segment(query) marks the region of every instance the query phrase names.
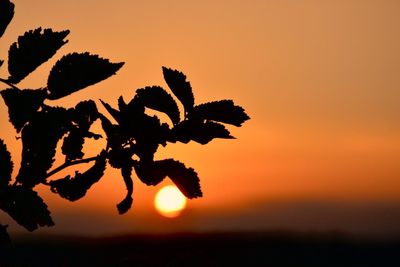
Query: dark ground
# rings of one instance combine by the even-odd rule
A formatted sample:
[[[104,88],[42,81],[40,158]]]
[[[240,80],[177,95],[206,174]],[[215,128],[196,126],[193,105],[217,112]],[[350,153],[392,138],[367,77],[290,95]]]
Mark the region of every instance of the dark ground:
[[[121,237],[103,238],[44,237],[33,239],[21,236],[14,238],[14,244],[0,250],[0,267],[17,266],[142,266],[283,266],[309,267],[318,266],[328,267],[333,266],[343,267],[350,266],[366,267],[371,266],[400,266],[400,241],[373,241],[365,239],[356,239],[339,233],[311,234],[301,233],[276,232],[270,233],[190,234],[158,235],[134,235]]]

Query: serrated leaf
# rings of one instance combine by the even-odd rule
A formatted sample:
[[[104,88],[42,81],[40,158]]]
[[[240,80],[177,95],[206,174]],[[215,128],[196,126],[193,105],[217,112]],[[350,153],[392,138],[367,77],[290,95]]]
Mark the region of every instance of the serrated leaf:
[[[14,15],[14,9],[15,5],[11,2],[8,0],[0,0],[0,15],[1,13],[0,20],[0,37],[2,37],[7,27],[11,21]]]
[[[57,51],[60,48],[69,41],[64,40],[69,33],[69,31],[53,32],[52,29],[46,29],[42,32],[42,28],[40,28],[26,32],[24,35],[18,37],[18,42],[12,44],[9,50],[8,67],[10,75],[8,81],[15,84],[19,82],[27,76],[42,64],[51,58]]]
[[[134,165],[136,173],[141,181],[147,185],[156,185],[160,183],[164,178],[168,176],[175,184],[184,195],[188,198],[193,198],[202,197],[202,194],[200,186],[200,182],[197,174],[193,168],[187,168],[183,163],[170,159],[156,161],[144,163],[145,162],[140,162]]]
[[[46,177],[46,173],[53,164],[56,151],[57,142],[61,139],[63,135],[69,131],[71,127],[71,122],[70,113],[63,108],[46,107],[41,111],[36,113],[32,120],[23,128],[21,137],[23,146],[21,167],[16,178],[17,182],[22,183],[24,186],[31,187],[44,181]]]
[[[107,59],[101,58],[97,55],[92,55],[86,52],[87,53],[75,53],[69,54],[61,58],[53,67],[49,75],[47,84],[49,92],[48,99],[59,99],[103,80],[115,74],[122,67],[124,63],[112,63]]]
[[[98,157],[95,162],[93,166],[83,173],[77,172],[73,178],[69,175],[61,179],[56,180],[50,182],[51,191],[58,194],[62,197],[71,201],[75,201],[85,196],[87,192],[93,184],[97,183],[102,177],[104,173],[106,166],[106,156],[104,150]]]
[[[121,169],[121,173],[123,177],[127,190],[127,193],[125,197],[117,206],[118,211],[121,215],[125,213],[131,208],[133,200],[132,198],[133,190],[133,182],[131,176],[132,169],[133,169],[131,164],[125,164]]]
[[[194,107],[193,111],[191,112],[189,117],[192,118],[202,120],[211,120],[220,122],[234,125],[239,127],[244,122],[249,119],[248,115],[247,115],[242,107],[234,105],[233,100],[224,100],[220,101],[216,101],[202,104]]]
[[[173,93],[180,101],[184,105],[185,112],[189,112],[193,109],[194,103],[194,98],[192,90],[190,83],[186,80],[186,76],[182,72],[168,68],[162,67],[164,78],[169,87]]]
[[[137,176],[144,184],[154,186],[158,184],[164,180],[164,178],[168,175],[165,169],[164,168],[160,168],[159,161],[150,161],[148,162],[144,161],[140,161],[133,165]]]
[[[11,157],[11,155],[2,139],[0,139],[0,191],[4,188],[6,188],[10,182],[13,169],[13,163]]]
[[[159,111],[167,114],[173,123],[173,124],[177,124],[180,120],[180,116],[178,107],[175,101],[170,94],[167,93],[162,87],[157,86],[147,87],[142,89],[138,89],[135,94],[145,107]]]
[[[49,226],[53,226],[54,224],[47,206],[42,199],[38,195],[35,191],[26,188],[21,186],[15,186],[17,187],[12,187],[8,190],[6,200],[0,203],[0,209],[6,212],[20,225],[24,227],[29,231],[35,231],[38,227]]]
[[[202,193],[199,179],[197,174],[193,168],[188,168],[182,163],[178,161],[172,159],[169,159],[162,161],[163,167],[167,169],[168,176],[185,196],[190,199],[195,198],[202,197]]]
[[[171,132],[169,141],[174,142],[178,141],[183,143],[187,143],[192,140],[199,143],[204,145],[208,143],[215,138],[233,139],[234,137],[230,135],[230,132],[226,129],[224,125],[217,123],[209,121],[204,122],[197,120],[187,120],[183,121],[174,127]]]
[[[17,132],[20,132],[23,126],[34,117],[36,113],[46,97],[46,91],[41,89],[35,90],[29,89],[21,90],[12,88],[4,90],[0,93],[4,101],[8,108],[9,119],[15,128]]]

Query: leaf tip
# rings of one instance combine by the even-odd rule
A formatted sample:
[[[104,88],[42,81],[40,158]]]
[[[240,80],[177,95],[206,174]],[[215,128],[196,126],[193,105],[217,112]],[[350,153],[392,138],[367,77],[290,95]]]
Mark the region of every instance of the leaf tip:
[[[133,201],[132,197],[130,196],[128,196],[118,204],[117,205],[116,204],[119,215],[122,215],[126,213],[131,208]]]

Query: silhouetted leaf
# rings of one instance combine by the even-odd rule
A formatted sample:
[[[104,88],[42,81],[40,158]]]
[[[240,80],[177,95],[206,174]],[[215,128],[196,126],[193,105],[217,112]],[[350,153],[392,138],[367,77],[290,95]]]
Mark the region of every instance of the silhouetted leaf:
[[[5,244],[9,244],[11,241],[7,231],[7,227],[9,226],[0,224],[0,245]]]
[[[8,186],[9,182],[11,181],[11,177],[13,169],[13,163],[11,157],[11,155],[2,139],[0,139],[0,191],[4,188]]]
[[[62,137],[66,133],[71,129],[71,122],[70,113],[63,108],[46,107],[41,111],[36,113],[32,120],[22,129],[22,142],[23,146],[21,167],[16,178],[18,182],[26,186],[31,187],[44,181],[46,176],[46,173],[53,164],[57,143]]]
[[[53,222],[46,204],[42,200],[35,191],[19,186],[11,187],[7,193],[9,195],[5,198],[6,200],[0,203],[0,208],[6,212],[20,225],[24,227],[29,231],[34,231],[40,226],[53,226],[55,222]]]
[[[199,180],[197,173],[191,168],[186,168],[184,164],[178,161],[171,159],[168,159],[151,162],[139,162],[134,165],[136,173],[140,180],[147,185],[157,185],[167,176],[172,180],[183,194],[188,198],[196,198],[202,196]]]
[[[23,126],[34,117],[36,112],[43,103],[43,102],[46,97],[46,91],[41,89],[35,90],[28,89],[20,90],[12,88],[1,91],[1,95],[4,101],[8,107],[9,119],[15,128],[17,132],[20,132]]]
[[[139,179],[145,184],[154,186],[158,184],[168,175],[165,169],[160,167],[158,164],[159,161],[147,161],[149,162],[143,161],[139,161],[134,165],[135,171]]]
[[[10,48],[9,51],[8,67],[10,75],[8,79],[11,83],[18,83],[43,63],[52,57],[64,44],[69,42],[64,40],[69,33],[69,31],[53,32],[52,29],[46,29],[42,32],[42,28],[40,28],[26,32],[23,36],[18,36],[18,43],[13,43]]]
[[[224,125],[217,123],[209,121],[204,122],[197,120],[187,120],[181,122],[172,129],[171,134],[169,141],[174,142],[178,141],[183,143],[187,143],[192,140],[201,144],[206,144],[215,138],[233,139],[229,132]]]
[[[132,169],[132,165],[127,163],[121,169],[121,173],[123,177],[127,189],[127,193],[126,196],[117,206],[118,211],[121,215],[125,213],[131,208],[133,200],[132,198],[133,188],[133,182],[131,176]]]
[[[69,161],[83,158],[84,154],[82,150],[83,150],[83,146],[85,141],[85,138],[92,138],[96,140],[98,140],[102,136],[88,131],[84,131],[79,128],[73,128],[63,140],[63,144],[61,148],[62,149],[62,153],[66,156],[66,161]]]
[[[78,125],[80,129],[84,131],[88,131],[90,127],[99,117],[99,115],[95,102],[91,100],[86,100],[88,101],[82,101],[77,104],[74,109],[71,110],[72,114],[72,120]]]
[[[225,123],[234,125],[239,127],[244,122],[249,119],[243,108],[239,106],[235,106],[232,100],[223,100],[219,101],[211,102],[195,106],[189,117],[201,120],[211,120]]]
[[[0,60],[0,67],[3,65],[4,61],[2,60]],[[0,0],[0,1],[1,1],[2,0]]]
[[[0,0],[0,37],[2,37],[7,27],[11,21],[14,15],[14,4],[8,0]]]
[[[167,93],[162,87],[156,86],[146,87],[143,89],[139,89],[136,91],[136,95],[139,101],[141,101],[144,106],[167,114],[173,123],[173,124],[177,124],[180,120],[180,116],[178,107],[175,101],[170,94]]]
[[[167,159],[162,161],[161,160],[162,167],[167,169],[168,176],[175,184],[178,188],[186,197],[190,199],[200,197],[202,197],[202,193],[199,179],[197,174],[193,168],[186,168],[184,164],[178,161],[171,159]]]
[[[62,152],[66,157],[66,161],[68,161],[76,159],[80,159],[85,155],[82,151],[85,137],[83,132],[76,128],[70,131],[68,135],[64,138],[62,148]]]
[[[61,179],[50,182],[51,191],[58,194],[62,197],[71,201],[75,201],[81,198],[85,195],[92,185],[99,181],[104,174],[106,166],[106,155],[104,150],[96,160],[94,165],[85,172],[83,173],[76,172],[75,176],[73,178],[69,175]]]
[[[164,67],[162,67],[164,78],[169,87],[177,98],[180,100],[184,107],[186,112],[190,112],[192,109],[194,105],[194,98],[192,90],[190,83],[186,80],[186,76],[181,72]]]
[[[99,115],[97,108],[94,101],[90,100],[88,101],[83,101],[77,104],[75,108],[68,110],[71,114],[72,121],[74,122],[74,125],[68,134],[64,139],[62,147],[62,152],[66,157],[66,161],[83,158],[84,154],[82,151],[85,139],[86,138],[93,138],[97,139],[102,137],[89,131],[91,125],[98,119]]]
[[[142,105],[141,101],[139,101],[138,97],[135,96],[127,105],[123,105],[123,103],[120,108],[121,113],[124,113],[125,117],[133,116],[134,117],[138,115],[143,114],[145,113],[145,109],[144,105]]]
[[[122,67],[124,63],[112,63],[107,59],[101,58],[96,55],[91,55],[88,53],[73,53],[65,56],[58,61],[53,67],[48,78],[48,82],[47,82],[49,93],[49,99],[57,99],[63,97],[101,81],[113,75]]]
[[[139,142],[154,142],[158,144],[161,144],[165,142],[165,135],[169,129],[168,125],[164,123],[161,123],[157,116],[150,116],[143,114],[142,116],[138,116],[132,121],[130,129],[129,127],[130,132],[135,139]]]

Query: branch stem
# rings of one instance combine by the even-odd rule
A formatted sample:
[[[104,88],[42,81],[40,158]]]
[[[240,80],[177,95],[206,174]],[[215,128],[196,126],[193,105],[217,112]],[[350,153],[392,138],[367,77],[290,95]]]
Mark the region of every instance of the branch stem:
[[[0,82],[1,82],[13,88],[14,89],[20,90],[19,89],[19,88],[14,85],[7,80],[2,78],[0,78]]]
[[[94,156],[89,158],[72,161],[68,161],[59,166],[48,173],[47,172],[46,178],[47,178],[59,172],[68,167],[79,164],[86,163],[93,161],[98,159],[98,156]]]

